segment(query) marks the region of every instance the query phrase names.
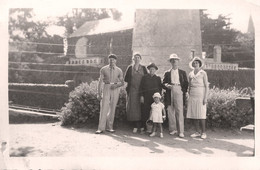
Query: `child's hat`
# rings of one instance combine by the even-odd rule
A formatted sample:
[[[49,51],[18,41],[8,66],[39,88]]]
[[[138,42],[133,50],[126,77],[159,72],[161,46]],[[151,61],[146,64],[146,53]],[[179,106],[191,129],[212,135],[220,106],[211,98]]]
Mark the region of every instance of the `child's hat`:
[[[161,97],[160,93],[156,92],[158,93],[154,93],[153,98],[157,97],[160,98],[161,98]]]

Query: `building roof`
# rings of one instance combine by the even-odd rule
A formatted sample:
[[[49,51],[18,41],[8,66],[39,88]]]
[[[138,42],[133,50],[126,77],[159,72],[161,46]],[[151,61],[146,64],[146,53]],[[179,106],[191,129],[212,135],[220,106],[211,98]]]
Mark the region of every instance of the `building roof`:
[[[134,25],[134,20],[127,20],[122,18],[119,20],[115,20],[112,18],[106,18],[104,19],[92,21],[89,21],[85,23],[73,33],[68,37],[70,38],[75,37],[79,37],[89,35],[94,35],[106,33],[121,31],[131,29],[133,29]]]

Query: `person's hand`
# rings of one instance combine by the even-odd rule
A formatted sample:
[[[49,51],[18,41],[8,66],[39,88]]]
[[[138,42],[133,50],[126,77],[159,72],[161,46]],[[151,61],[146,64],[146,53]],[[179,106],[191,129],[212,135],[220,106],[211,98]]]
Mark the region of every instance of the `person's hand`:
[[[169,84],[164,85],[169,89],[171,89],[172,86]]]
[[[203,105],[207,104],[207,99],[204,98],[203,101]]]
[[[111,89],[113,90],[117,88],[118,86],[116,84],[112,84],[110,88]]]
[[[186,100],[190,99],[189,98],[189,93],[186,93],[185,96]]]
[[[144,97],[142,95],[140,98],[140,103],[144,103]]]
[[[163,120],[166,120],[166,116],[162,116]]]

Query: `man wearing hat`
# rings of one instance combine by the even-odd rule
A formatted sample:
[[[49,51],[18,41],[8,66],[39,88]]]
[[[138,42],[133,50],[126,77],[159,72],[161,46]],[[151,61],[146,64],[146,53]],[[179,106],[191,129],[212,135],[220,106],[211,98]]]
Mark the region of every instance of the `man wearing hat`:
[[[123,73],[121,69],[120,68],[116,66],[117,56],[114,54],[110,54],[108,57],[109,64],[101,68],[100,72],[100,76],[98,84],[98,99],[101,100],[100,105],[100,113],[98,129],[95,134],[99,134],[106,130],[110,132],[114,132],[113,125],[115,113],[116,106],[118,101],[120,90],[119,86],[120,87],[124,85],[123,77]],[[101,88],[103,83],[104,83],[103,89]]]
[[[183,138],[184,136],[184,124],[183,107],[187,93],[188,86],[188,82],[186,74],[187,73],[183,70],[179,69],[179,64],[180,58],[176,55],[178,54],[171,54],[168,61],[171,63],[172,67],[171,69],[165,72],[163,82],[164,89],[166,90],[165,97],[165,105],[167,109],[168,114],[169,126],[169,130],[171,135],[178,133],[179,137]]]

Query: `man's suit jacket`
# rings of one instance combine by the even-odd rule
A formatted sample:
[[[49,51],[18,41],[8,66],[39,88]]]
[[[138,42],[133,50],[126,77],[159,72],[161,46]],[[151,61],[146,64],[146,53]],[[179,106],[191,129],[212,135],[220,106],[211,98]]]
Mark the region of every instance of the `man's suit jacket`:
[[[171,90],[166,87],[165,84],[170,84],[171,82],[171,69],[169,70],[164,73],[163,86],[163,87],[166,91],[164,96],[164,100],[166,108],[167,108],[168,105],[171,105]],[[186,73],[184,70],[178,69],[179,73],[179,79],[181,87],[181,89],[183,93],[183,102],[185,105],[185,95],[187,91],[188,87],[188,82],[187,78]]]

